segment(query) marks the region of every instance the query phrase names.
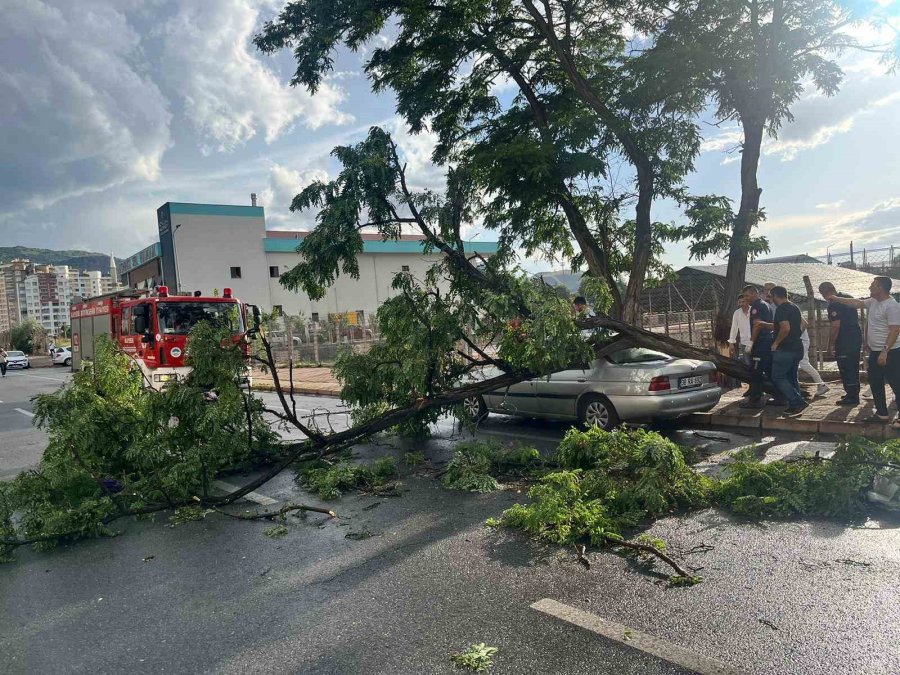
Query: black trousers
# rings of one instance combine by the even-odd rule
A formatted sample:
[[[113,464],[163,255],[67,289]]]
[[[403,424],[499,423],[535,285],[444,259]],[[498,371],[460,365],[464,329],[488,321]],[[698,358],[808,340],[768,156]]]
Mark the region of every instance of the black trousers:
[[[7,371],[7,362],[0,362],[0,375],[5,376]]]
[[[848,398],[858,399],[860,390],[860,371],[859,367],[861,351],[861,342],[852,342],[847,344],[839,343],[835,344],[835,349],[836,361],[844,389]]]
[[[885,390],[885,381],[889,384],[894,393],[895,398],[900,402],[900,349],[891,349],[888,354],[886,366],[879,366],[878,361],[879,351],[870,353],[869,358],[868,378],[877,414],[884,416],[888,414]]]
[[[748,395],[752,399],[760,399],[764,393],[763,384],[771,378],[772,366],[772,340],[767,340],[762,342],[753,344],[751,352],[752,365],[754,369],[753,377]]]

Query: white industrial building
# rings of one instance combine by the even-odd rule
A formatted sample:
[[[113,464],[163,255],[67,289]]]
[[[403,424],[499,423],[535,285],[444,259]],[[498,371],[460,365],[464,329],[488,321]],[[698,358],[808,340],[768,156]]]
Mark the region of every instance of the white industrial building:
[[[434,262],[441,259],[441,254],[425,254],[422,236],[404,236],[398,241],[382,241],[379,235],[364,235],[364,250],[359,257],[360,279],[341,274],[322,300],[314,301],[301,292],[288,291],[279,282],[279,277],[301,261],[296,249],[307,232],[266,230],[264,208],[257,206],[241,206],[168,202],[157,210],[160,241],[129,258],[123,266],[121,277],[123,285],[138,288],[164,284],[183,293],[199,290],[205,294],[220,292],[225,287],[232,288],[235,296],[268,310],[279,309],[285,314],[302,315],[313,320],[325,319],[328,315],[361,312],[372,317],[381,304],[395,293],[391,286],[395,274],[405,270],[421,279]],[[493,242],[465,242],[466,250],[487,256],[496,253],[497,244]]]

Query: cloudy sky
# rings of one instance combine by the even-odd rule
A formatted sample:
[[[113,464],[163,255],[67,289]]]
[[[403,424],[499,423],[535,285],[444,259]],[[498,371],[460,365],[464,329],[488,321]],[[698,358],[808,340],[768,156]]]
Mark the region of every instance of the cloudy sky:
[[[0,197],[6,206],[0,220],[3,244],[85,249],[127,256],[156,239],[155,208],[167,201],[249,204],[249,193],[258,192],[270,228],[305,229],[312,219],[287,212],[292,196],[310,181],[334,175],[336,166],[327,154],[336,145],[359,140],[374,123],[392,129],[406,154],[411,173],[428,182],[438,174],[429,164],[431,138],[410,135],[394,116],[391,96],[374,96],[360,73],[361,55],[341,54],[334,73],[314,97],[286,85],[293,68],[289,53],[270,58],[256,53],[249,40],[283,3],[279,0],[0,0],[0,120]],[[796,120],[766,143],[760,179],[768,219],[762,227],[777,254],[847,250],[852,239],[857,247],[900,243],[900,77],[888,74],[873,54],[855,53],[841,58],[847,75],[840,95],[828,99],[808,91],[794,109]],[[704,150],[690,183],[693,192],[738,196],[738,133],[735,128],[704,126]],[[679,211],[664,203],[655,210],[657,220],[679,220]],[[674,246],[666,255],[677,266],[688,262],[684,246]],[[530,261],[533,270],[556,266]],[[890,12],[893,0],[878,0]],[[865,40],[885,38],[868,32]]]

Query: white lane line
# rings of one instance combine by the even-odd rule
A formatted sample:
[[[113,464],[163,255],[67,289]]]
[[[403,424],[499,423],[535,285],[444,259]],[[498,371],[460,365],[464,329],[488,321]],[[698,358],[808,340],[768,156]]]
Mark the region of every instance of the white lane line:
[[[14,410],[32,418],[36,415],[33,413],[20,408],[15,408]]]
[[[29,374],[28,376],[32,378],[35,378],[48,380],[61,383],[65,381],[65,379],[63,379],[48,377],[39,375]]]
[[[278,503],[278,501],[264,495],[254,492],[250,492],[244,496],[243,499],[265,506],[269,506]],[[216,487],[223,490],[228,493],[234,492],[240,487],[218,480],[212,484]]]
[[[678,645],[620,624],[577,609],[546,597],[532,604],[531,608],[622,644],[691,670],[701,675],[739,675],[744,672],[718,660],[707,657]]]

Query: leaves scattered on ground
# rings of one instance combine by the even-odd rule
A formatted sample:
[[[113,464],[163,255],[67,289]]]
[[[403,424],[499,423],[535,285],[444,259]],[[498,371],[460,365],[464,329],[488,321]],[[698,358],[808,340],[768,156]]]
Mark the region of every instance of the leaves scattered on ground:
[[[263,530],[263,534],[268,537],[275,539],[281,538],[288,534],[289,530],[284,524],[276,524],[272,526]]]
[[[346,491],[356,490],[383,495],[389,495],[396,492],[397,465],[392,457],[384,457],[375,461],[371,466],[343,462],[333,465],[322,462],[310,462],[300,466],[297,471],[297,479],[301,486],[317,494],[322,500],[338,500]]]
[[[498,652],[498,648],[487,646],[484,642],[471,645],[466,651],[451,656],[451,660],[460,668],[468,669],[473,672],[482,672],[488,670],[493,664],[493,656]]]
[[[520,477],[531,474],[543,465],[540,454],[535,448],[524,447],[506,448],[497,443],[480,441],[472,441],[458,444],[454,449],[454,455],[448,464],[442,480],[443,485],[450,489],[477,492],[490,492],[500,488],[497,477]]]

